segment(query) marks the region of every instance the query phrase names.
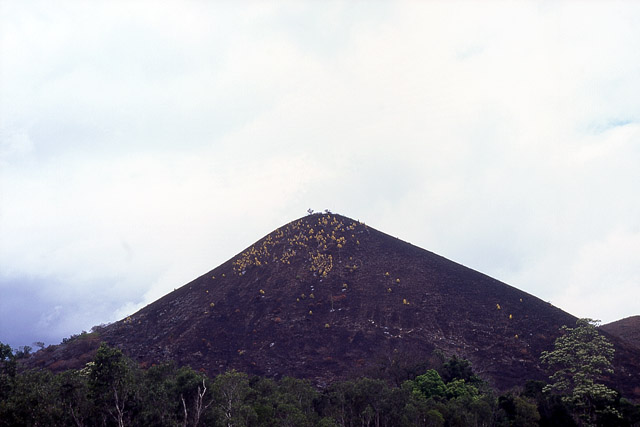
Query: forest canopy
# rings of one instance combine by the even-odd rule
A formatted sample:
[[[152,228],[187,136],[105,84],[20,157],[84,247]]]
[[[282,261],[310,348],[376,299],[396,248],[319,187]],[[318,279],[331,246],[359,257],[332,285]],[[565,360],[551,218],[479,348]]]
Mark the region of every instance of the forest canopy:
[[[571,398],[570,389],[563,394],[555,392],[553,386],[539,381],[529,381],[523,388],[499,394],[475,374],[469,361],[454,356],[448,359],[440,352],[429,362],[406,368],[397,378],[408,378],[393,384],[381,379],[364,377],[333,383],[323,389],[316,388],[309,381],[288,377],[275,379],[253,376],[231,370],[212,378],[187,366],[179,367],[169,362],[143,369],[117,349],[102,343],[93,360],[82,369],[54,374],[47,370],[27,370],[20,373],[17,368],[18,357],[28,357],[0,343],[0,426],[30,425],[111,426],[140,425],[167,426],[411,426],[539,426],[612,425],[639,425],[640,407],[622,398],[614,390],[612,399],[593,403],[592,418],[584,419],[584,403]],[[549,361],[551,352],[543,356]]]

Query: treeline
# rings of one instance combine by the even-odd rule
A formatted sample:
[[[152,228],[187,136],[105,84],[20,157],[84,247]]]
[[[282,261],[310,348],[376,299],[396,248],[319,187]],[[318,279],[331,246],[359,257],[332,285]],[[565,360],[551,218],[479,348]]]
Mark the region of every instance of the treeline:
[[[572,407],[558,395],[543,392],[544,382],[529,382],[523,389],[499,395],[473,373],[469,361],[453,357],[398,385],[390,385],[383,380],[368,378],[337,382],[322,390],[315,389],[308,381],[286,377],[276,381],[262,377],[253,377],[233,370],[210,379],[201,372],[167,363],[143,369],[117,349],[101,344],[93,361],[81,370],[71,370],[55,375],[47,370],[29,370],[18,373],[16,356],[9,347],[0,343],[0,426],[318,426],[577,426]],[[608,416],[604,411],[597,421],[597,425],[640,426],[640,408],[617,396],[615,407],[617,415]]]

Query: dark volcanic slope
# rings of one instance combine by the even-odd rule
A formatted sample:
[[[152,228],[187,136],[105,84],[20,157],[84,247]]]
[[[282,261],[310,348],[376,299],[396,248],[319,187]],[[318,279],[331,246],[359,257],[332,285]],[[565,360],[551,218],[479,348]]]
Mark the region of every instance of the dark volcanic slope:
[[[131,356],[145,363],[171,359],[214,374],[232,368],[262,375],[288,375],[310,378],[319,384],[361,373],[402,358],[418,361],[427,359],[435,348],[470,359],[479,374],[501,389],[521,384],[527,379],[546,379],[538,361],[540,351],[550,349],[562,325],[575,325],[575,318],[535,297],[484,275],[347,218],[332,214],[306,216],[273,232],[236,257],[125,319],[100,330],[100,338],[121,348]],[[640,366],[624,352],[614,385],[630,393],[629,382],[640,384]]]
[[[612,335],[616,336],[640,349],[640,315],[629,317],[600,326],[604,330]]]

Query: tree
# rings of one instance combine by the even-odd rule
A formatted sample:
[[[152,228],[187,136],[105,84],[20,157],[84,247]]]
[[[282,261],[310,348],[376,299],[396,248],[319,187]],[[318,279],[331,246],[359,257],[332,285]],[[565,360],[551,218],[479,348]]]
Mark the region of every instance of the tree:
[[[441,376],[444,382],[448,383],[454,380],[459,379],[477,386],[479,384],[483,381],[473,373],[471,362],[463,358],[459,358],[454,354],[446,363],[445,362],[440,370]]]
[[[4,344],[0,341],[0,402],[6,398],[9,394],[13,380],[16,374],[16,359],[11,348],[8,344]]]
[[[204,375],[199,373],[188,367],[183,367],[178,370],[175,383],[176,393],[179,394],[184,416],[182,424],[185,427],[190,424],[197,427],[204,413],[213,402],[210,390],[211,386]]]
[[[278,419],[278,424],[282,426],[298,426],[313,425],[313,418],[315,414],[314,402],[318,397],[318,393],[313,387],[308,380],[302,380],[290,377],[284,377],[279,382],[277,388],[272,394],[274,416]]]
[[[536,404],[525,397],[511,392],[498,397],[498,416],[497,425],[501,426],[514,425],[525,427],[536,427],[540,425],[539,422],[541,417]]]
[[[8,344],[4,344],[0,341],[0,426],[9,425],[7,421],[8,403],[8,399],[12,392],[14,387],[16,372],[16,362],[15,357],[11,348]]]
[[[136,370],[131,361],[118,349],[109,347],[106,343],[102,343],[99,348],[92,364],[89,365],[89,390],[95,405],[100,411],[103,417],[103,424],[108,416],[117,422],[119,427],[123,426],[126,419],[129,415],[132,404],[135,399],[135,378]]]
[[[25,345],[26,346],[22,346],[18,347],[18,349],[15,353],[15,358],[17,359],[21,359],[28,358],[31,354],[32,347]]]
[[[445,395],[446,387],[444,382],[438,373],[438,372],[433,369],[429,369],[425,374],[420,375],[415,378],[415,390],[420,392],[427,398],[436,396],[440,397]]]
[[[550,376],[551,383],[544,388],[544,392],[554,392],[562,395],[562,400],[573,408],[576,421],[586,426],[595,425],[599,415],[619,415],[613,407],[617,395],[615,391],[605,386],[601,381],[604,375],[613,373],[612,360],[614,353],[613,345],[597,331],[598,321],[586,318],[577,320],[575,328],[562,327],[563,335],[557,338],[552,351],[544,351],[541,355],[541,362],[555,369],[554,375]]]
[[[91,407],[91,403],[88,398],[88,384],[87,386],[88,369],[81,370],[69,370],[57,375],[58,391],[58,405],[64,409],[66,418],[64,425],[74,425],[81,427],[85,425],[86,421],[90,417]]]
[[[13,389],[7,401],[7,411],[0,416],[7,425],[31,425],[35,426],[42,425],[61,425],[63,410],[57,401],[58,390],[54,375],[48,370],[30,369],[16,375]]]
[[[245,404],[245,399],[250,391],[248,375],[245,373],[231,370],[217,376],[214,381],[213,387],[217,406],[221,413],[224,424],[228,427],[247,425],[246,419],[256,415],[253,409],[249,407]]]
[[[176,384],[177,367],[172,363],[168,362],[157,365],[153,365],[144,372],[142,384],[140,384],[141,404],[142,409],[138,419],[140,425],[151,425],[160,427],[177,426],[184,417],[184,410],[178,394]]]

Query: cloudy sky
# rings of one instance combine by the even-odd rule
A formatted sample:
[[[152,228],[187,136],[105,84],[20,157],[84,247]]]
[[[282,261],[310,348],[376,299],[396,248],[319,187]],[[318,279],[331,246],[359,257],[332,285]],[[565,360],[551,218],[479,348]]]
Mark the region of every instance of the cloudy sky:
[[[577,316],[611,321],[640,312],[640,2],[364,2],[46,1],[0,0],[0,340],[13,346],[60,342],[63,337],[121,318],[222,263],[273,229],[305,214],[307,209],[331,209],[523,289]]]

